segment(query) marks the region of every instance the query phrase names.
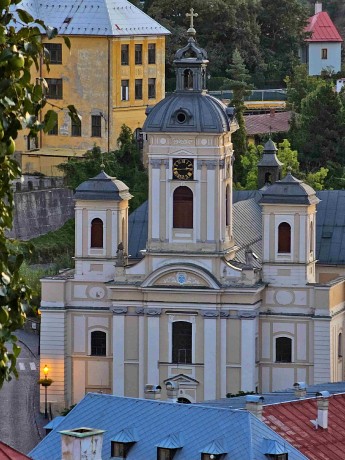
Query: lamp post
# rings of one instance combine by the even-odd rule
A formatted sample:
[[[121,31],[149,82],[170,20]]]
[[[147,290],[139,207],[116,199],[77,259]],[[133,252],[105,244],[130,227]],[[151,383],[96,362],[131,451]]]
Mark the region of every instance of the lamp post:
[[[38,383],[42,385],[43,388],[44,386],[45,392],[45,415],[44,415],[47,420],[48,417],[48,413],[47,394],[47,390],[49,386],[53,383],[52,379],[48,379],[48,375],[49,369],[47,365],[45,365],[43,369],[44,377],[43,379],[40,379]]]

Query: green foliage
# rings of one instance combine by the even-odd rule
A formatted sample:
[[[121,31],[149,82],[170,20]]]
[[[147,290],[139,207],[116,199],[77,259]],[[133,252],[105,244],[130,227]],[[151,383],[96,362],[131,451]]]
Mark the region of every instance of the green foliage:
[[[298,159],[298,152],[292,149],[289,140],[285,139],[278,145],[277,158],[283,163],[282,170],[282,177],[285,177],[289,170],[296,177],[302,180],[316,190],[323,190],[325,187],[329,170],[323,167],[316,171],[304,173],[300,171],[300,165]],[[254,144],[250,144],[246,155],[242,156],[241,160],[245,179],[242,184],[236,184],[236,188],[239,189],[253,190],[257,188],[258,176],[258,163],[261,157],[263,150],[263,145],[255,146]]]
[[[309,76],[307,67],[305,64],[301,64],[294,67],[291,76],[287,76],[284,81],[285,81],[287,89],[287,101],[291,109],[299,113],[301,109],[301,102],[308,94],[317,89],[320,84],[322,84],[322,80],[318,77],[314,76]]]
[[[233,91],[233,96],[230,105],[234,106],[236,110],[236,119],[238,123],[238,130],[232,135],[232,139],[237,160],[234,164],[234,175],[235,181],[241,182],[243,179],[243,174],[241,158],[246,154],[247,148],[247,140],[244,117],[244,97],[249,94],[249,90],[253,88],[250,82],[250,76],[243,59],[238,49],[236,47],[232,57],[232,62],[226,72],[229,77],[224,80],[224,87]]]
[[[71,158],[68,163],[61,164],[59,167],[65,174],[68,185],[74,189],[83,182],[100,173],[102,162],[104,165],[104,171],[111,176],[116,177],[125,183],[129,188],[130,192],[133,196],[130,202],[130,209],[134,210],[147,199],[148,187],[148,176],[146,171],[143,166],[138,148],[131,129],[127,126],[123,124],[118,140],[119,149],[113,152],[102,153],[99,147],[95,147],[86,153],[83,158]]]
[[[290,130],[291,139],[295,148],[300,152],[300,160],[304,170],[312,171],[321,167],[326,167],[328,161],[336,162],[344,166],[344,158],[343,154],[344,148],[345,122],[343,101],[341,97],[334,91],[333,84],[327,81],[322,81],[317,88],[306,95],[301,103],[301,110]]]
[[[72,259],[74,255],[75,233],[75,223],[74,219],[70,219],[58,230],[44,234],[27,242],[22,242],[20,245],[25,257],[26,261],[31,264],[37,264],[48,263],[54,265],[55,274],[59,268],[73,267],[74,263]]]
[[[61,416],[65,416],[77,405],[75,404],[72,405],[68,408],[64,408],[60,413]]]
[[[15,244],[7,241],[4,230],[11,228],[13,212],[13,194],[11,186],[11,181],[20,175],[20,170],[13,157],[15,149],[15,140],[20,130],[27,128],[32,135],[41,130],[47,132],[55,119],[54,111],[49,110],[41,123],[39,115],[42,108],[47,104],[43,90],[44,81],[37,79],[31,79],[31,69],[34,64],[37,70],[42,60],[49,67],[49,57],[44,51],[44,46],[41,39],[41,30],[50,39],[56,36],[57,30],[46,25],[40,20],[34,20],[29,13],[20,8],[20,0],[10,0],[2,3],[0,13],[0,70],[1,74],[0,85],[0,250],[1,254],[0,263],[0,388],[5,380],[10,380],[12,375],[17,376],[16,365],[16,359],[20,351],[13,332],[24,324],[26,313],[31,295],[30,290],[20,274],[20,267],[23,261],[23,255],[19,253]],[[77,115],[75,109],[71,106],[71,116]],[[69,40],[65,39],[66,45],[70,46]]]
[[[309,15],[308,8],[302,5],[300,0],[234,0],[230,2],[226,0],[215,0],[211,2],[199,0],[147,0],[143,9],[173,33],[167,39],[167,77],[173,77],[173,61],[176,50],[186,44],[187,36],[188,20],[185,15],[192,6],[198,14],[195,24],[198,43],[207,50],[210,62],[209,69],[212,76],[223,76],[230,63],[233,52],[237,48],[253,78],[254,82],[264,85],[268,80],[278,80],[277,84],[281,85],[284,77],[291,72],[292,67],[296,63],[298,47],[304,38],[303,28]]]
[[[54,275],[58,272],[53,268],[34,267],[29,265],[25,260],[20,269],[20,274],[26,281],[30,285],[32,292],[32,298],[30,303],[35,309],[39,307],[41,298],[41,286],[40,279],[46,276]]]

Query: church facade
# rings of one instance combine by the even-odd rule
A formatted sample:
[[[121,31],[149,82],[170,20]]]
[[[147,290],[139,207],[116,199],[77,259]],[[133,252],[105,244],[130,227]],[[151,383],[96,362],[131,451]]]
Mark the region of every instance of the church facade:
[[[186,402],[214,399],[244,391],[267,391],[289,387],[299,380],[311,383],[343,380],[342,350],[344,314],[344,279],[340,277],[320,284],[316,264],[316,213],[319,200],[314,190],[289,174],[279,181],[280,165],[272,141],[266,145],[259,176],[266,184],[258,196],[247,196],[242,200],[232,189],[233,150],[231,137],[237,126],[233,111],[205,92],[207,53],[196,45],[194,28],[191,24],[187,46],[176,53],[176,91],[148,111],[144,126],[146,157],[149,175],[149,201],[128,219],[128,208],[131,195],[126,185],[103,172],[80,185],[76,191],[76,238],[75,269],[42,280],[41,365],[48,365],[53,383],[49,390],[49,399],[57,408],[76,403],[89,391],[136,397],[143,397],[145,384],[164,386],[167,381],[179,383],[179,400]],[[144,234],[146,244],[140,245]]]

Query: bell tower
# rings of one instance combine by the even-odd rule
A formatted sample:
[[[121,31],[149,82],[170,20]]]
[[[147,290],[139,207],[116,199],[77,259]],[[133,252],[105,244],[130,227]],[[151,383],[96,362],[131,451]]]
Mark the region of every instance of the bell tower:
[[[75,264],[76,270],[75,279],[99,280],[106,281],[114,279],[114,260],[118,255],[119,247],[122,255],[128,253],[128,207],[129,201],[132,197],[127,186],[121,181],[102,172],[96,176],[86,181],[77,187],[75,194],[75,225],[76,231]]]
[[[281,175],[282,163],[278,159],[276,154],[277,152],[277,147],[270,137],[264,146],[263,154],[261,159],[258,164],[258,188],[260,189],[266,185],[271,185],[277,181],[281,179]]]
[[[174,62],[176,74],[176,91],[152,108],[148,108],[147,115],[143,130],[147,137],[146,150],[149,173],[149,208],[148,251],[152,254],[165,252],[185,254],[198,253],[227,256],[235,249],[232,231],[232,173],[233,151],[231,135],[237,128],[233,109],[227,107],[221,102],[206,92],[206,70],[208,62],[206,51],[198,46],[195,39],[196,32],[193,26],[194,12],[191,8],[191,23],[188,32],[189,37],[187,45],[176,52]]]

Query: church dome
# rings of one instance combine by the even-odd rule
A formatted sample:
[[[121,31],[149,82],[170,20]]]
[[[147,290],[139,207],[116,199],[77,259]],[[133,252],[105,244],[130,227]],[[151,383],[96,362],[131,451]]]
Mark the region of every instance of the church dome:
[[[320,201],[317,197],[314,189],[300,180],[296,178],[289,172],[285,178],[276,182],[262,191],[262,197],[260,201],[261,204],[290,204],[307,205],[316,204]]]
[[[79,185],[76,189],[74,197],[75,200],[108,200],[117,201],[128,200],[133,197],[129,192],[129,187],[121,181],[108,175],[102,170],[101,173]]]
[[[143,132],[174,132],[178,133],[189,132],[221,133],[230,131],[230,126],[234,116],[234,108],[230,108],[217,99],[206,93],[206,68],[208,63],[206,51],[197,45],[194,37],[196,32],[193,26],[193,9],[191,9],[191,25],[187,32],[189,36],[187,45],[176,52],[174,63],[176,75],[176,91],[153,107],[149,107],[146,111],[147,118],[143,127]]]
[[[187,93],[182,92],[176,92],[162,100],[152,108],[147,110],[147,118],[143,127],[144,132],[201,132],[220,133],[230,131],[230,125],[234,115],[234,109],[225,106],[222,102],[206,93],[199,92],[193,92]]]

